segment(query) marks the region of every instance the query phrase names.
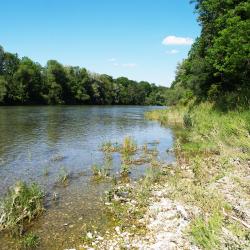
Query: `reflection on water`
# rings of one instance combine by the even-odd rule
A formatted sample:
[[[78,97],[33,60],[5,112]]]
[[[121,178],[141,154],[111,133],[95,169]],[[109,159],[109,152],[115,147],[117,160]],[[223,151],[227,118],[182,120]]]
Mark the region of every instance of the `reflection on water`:
[[[158,107],[122,106],[36,106],[34,107],[0,107],[0,196],[6,192],[8,187],[18,180],[33,181],[37,182],[48,192],[48,201],[53,193],[58,193],[59,202],[48,202],[49,206],[44,216],[36,222],[32,229],[44,239],[40,249],[61,249],[72,246],[79,239],[85,223],[96,220],[95,224],[100,226],[108,222],[102,212],[100,197],[109,184],[105,183],[95,184],[90,181],[91,164],[103,164],[103,153],[99,150],[101,145],[104,141],[121,142],[126,135],[131,135],[139,145],[155,141],[159,141],[158,149],[162,160],[173,161],[173,157],[165,151],[172,146],[173,141],[171,129],[161,127],[158,123],[144,120],[144,112]],[[74,176],[66,188],[55,185],[61,168],[64,168]],[[143,167],[135,167],[132,172],[132,177],[136,178],[145,172]],[[119,170],[120,158],[114,153],[113,168],[114,173]],[[0,238],[0,246],[3,242],[8,250],[9,239]],[[45,171],[49,174],[44,175]]]

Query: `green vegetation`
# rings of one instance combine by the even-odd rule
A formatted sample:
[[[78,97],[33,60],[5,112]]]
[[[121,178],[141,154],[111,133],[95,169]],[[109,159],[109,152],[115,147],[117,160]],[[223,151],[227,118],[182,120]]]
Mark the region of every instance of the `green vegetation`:
[[[44,210],[43,201],[44,194],[36,184],[27,185],[27,184],[22,182],[18,182],[15,186],[11,188],[9,192],[6,196],[1,202],[0,209],[0,231],[6,230],[10,231],[14,233],[19,233],[21,234],[26,222],[29,222],[41,214]]]
[[[131,137],[128,136],[124,138],[122,145],[120,150],[122,154],[126,155],[130,155],[134,154],[137,150],[137,146],[135,142]]]
[[[177,68],[176,77],[168,93],[168,103],[173,104],[180,103],[185,104],[194,96],[198,102],[205,100],[209,100],[215,103],[217,108],[224,110],[250,106],[250,90],[249,86],[250,72],[249,62],[250,54],[250,32],[248,27],[250,26],[250,2],[246,0],[239,1],[235,0],[194,0],[196,12],[198,13],[198,20],[201,26],[201,36],[197,38],[190,51],[188,57]]]
[[[40,238],[35,234],[34,233],[30,233],[25,236],[24,237],[22,240],[22,245],[24,248],[25,249],[32,249],[37,248],[40,242]]]
[[[64,186],[68,185],[70,177],[70,174],[63,166],[60,170],[58,179],[57,183],[61,185],[66,185]]]
[[[104,142],[101,147],[101,150],[106,153],[111,153],[119,151],[119,145],[117,143],[113,143],[109,141],[108,142]]]
[[[109,169],[105,168],[107,167],[104,167],[94,164],[94,166],[93,164],[91,168],[92,170],[93,177],[95,180],[99,180],[107,178],[111,175],[109,173]]]
[[[191,226],[191,234],[194,238],[196,243],[197,243],[205,249],[209,249],[212,250],[218,248],[219,242],[219,234],[221,226],[222,226],[223,218],[220,214],[214,214],[208,219],[207,223],[203,218],[198,218],[194,220]]]
[[[44,68],[39,64],[26,57],[18,58],[17,54],[12,54],[4,51],[0,45],[0,104],[10,105],[27,104],[116,104],[122,104],[127,105],[131,104],[140,105],[163,105],[166,103],[165,92],[169,89],[165,87],[159,87],[154,84],[149,83],[145,81],[138,82],[122,77],[115,79],[108,75],[102,74],[102,75],[89,72],[84,68],[69,66],[64,66],[55,60],[49,60]]]
[[[130,166],[126,164],[122,164],[121,167],[121,176],[125,176],[125,177],[129,175],[130,171]]]
[[[212,102],[203,102],[198,105],[191,102],[187,106],[180,105],[171,107],[163,111],[153,111],[145,115],[150,119],[157,119],[164,124],[172,125],[175,131],[176,136],[175,151],[178,165],[170,171],[166,171],[164,181],[173,189],[169,193],[170,198],[184,202],[200,209],[200,216],[194,219],[189,228],[189,232],[194,242],[203,249],[221,249],[222,228],[226,228],[235,236],[233,224],[236,222],[226,222],[224,211],[228,214],[234,214],[234,200],[226,200],[223,194],[227,194],[229,191],[225,183],[220,189],[213,188],[225,177],[230,179],[229,186],[236,184],[241,193],[242,199],[249,199],[249,194],[246,190],[246,184],[243,173],[247,171],[247,163],[250,154],[249,125],[250,114],[249,110],[233,110],[225,112],[218,110]],[[242,242],[248,237],[244,230],[244,226],[237,224],[237,235],[240,235]],[[235,158],[240,164],[234,164]],[[244,243],[236,243],[241,246]],[[234,193],[230,193],[234,197]]]

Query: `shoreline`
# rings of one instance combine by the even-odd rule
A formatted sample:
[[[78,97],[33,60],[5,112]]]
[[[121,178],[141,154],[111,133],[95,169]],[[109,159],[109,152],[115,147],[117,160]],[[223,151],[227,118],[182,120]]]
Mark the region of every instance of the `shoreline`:
[[[157,176],[146,177],[132,187],[128,185],[125,191],[133,190],[131,197],[114,197],[121,207],[128,206],[132,211],[141,213],[139,217],[135,217],[131,227],[127,228],[116,226],[113,231],[101,236],[96,232],[95,234],[89,233],[86,237],[89,244],[84,244],[78,249],[237,249],[250,249],[250,203],[249,182],[250,178],[249,171],[250,165],[247,129],[243,119],[240,114],[235,113],[216,116],[215,112],[210,104],[203,104],[190,109],[182,107],[170,107],[170,109],[153,111],[146,114],[147,119],[157,120],[163,124],[179,128],[176,132],[176,141],[174,150],[176,154],[177,161],[175,165],[159,166]],[[220,123],[223,119],[234,119],[238,117],[241,123],[238,127],[242,134],[235,136],[232,132],[230,144],[227,137],[218,139],[220,133],[225,132]],[[210,127],[206,128],[207,134],[202,135],[200,125],[190,125],[197,122],[202,118],[205,124],[213,115],[217,118],[211,122]],[[139,197],[142,188],[148,192],[144,197],[146,203],[142,205]],[[208,139],[208,135],[213,132],[216,125],[218,130],[216,136]],[[243,146],[246,148],[240,151],[236,150],[236,146]],[[150,179],[148,185],[142,184],[146,179]],[[115,188],[122,189],[124,185],[118,184]],[[190,140],[190,135],[194,136],[194,141]],[[129,216],[125,212],[121,217]],[[112,205],[113,200],[108,205]],[[230,126],[234,126],[233,122]]]

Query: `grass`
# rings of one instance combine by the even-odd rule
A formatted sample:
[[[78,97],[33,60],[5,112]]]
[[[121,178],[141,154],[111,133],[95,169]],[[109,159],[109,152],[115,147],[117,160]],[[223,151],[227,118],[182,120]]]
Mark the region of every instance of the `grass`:
[[[136,142],[131,138],[133,137],[128,136],[124,138],[120,151],[123,154],[127,155],[131,155],[135,154],[136,150],[137,152],[137,147]]]
[[[130,173],[130,166],[126,164],[122,164],[121,166],[121,170],[120,173],[122,177],[125,177],[129,175]]]
[[[18,182],[15,186],[11,188],[5,198],[1,201],[0,210],[0,231],[6,230],[10,231],[14,233],[22,233],[22,230],[25,224],[29,222],[41,214],[44,210],[43,202],[44,194],[41,190],[38,185],[34,183],[30,185],[23,182]]]
[[[24,249],[31,249],[29,250],[37,248],[39,246],[40,240],[39,236],[37,236],[37,235],[33,233],[30,233],[25,236],[24,237],[21,242]]]
[[[63,166],[60,170],[58,179],[57,183],[61,185],[68,185],[70,177],[70,174]]]
[[[92,173],[94,180],[99,180],[107,178],[110,176],[109,171],[110,170],[106,168],[96,164],[93,164],[91,168],[92,169]]]
[[[151,194],[151,189],[153,184],[158,180],[160,172],[153,170],[152,171],[148,170],[144,178],[140,179],[137,183],[132,184],[119,182],[115,184],[111,190],[106,194],[106,200],[109,205],[107,208],[111,214],[114,221],[115,226],[119,226],[123,230],[128,231],[132,233],[136,233],[138,235],[144,235],[146,231],[145,225],[140,222],[144,215],[149,204],[149,198]],[[125,172],[129,170],[129,166],[123,166],[123,169],[126,169]]]
[[[190,233],[193,238],[195,243],[202,247],[204,249],[212,250],[214,249],[218,249],[220,246],[219,234],[223,223],[223,217],[218,213],[213,213],[206,221],[204,218],[200,217],[195,219],[192,223],[190,229]]]
[[[119,147],[118,143],[113,143],[110,141],[106,142],[104,142],[101,147],[101,149],[103,152],[110,153],[117,152],[119,151]]]
[[[178,165],[166,173],[164,181],[173,188],[169,194],[170,198],[182,201],[187,204],[194,205],[200,209],[200,216],[193,219],[190,228],[189,233],[194,242],[203,249],[215,249],[220,248],[222,226],[225,219],[222,215],[223,208],[230,213],[232,212],[231,204],[228,203],[223,196],[219,194],[222,190],[217,190],[217,192],[209,187],[214,183],[235,170],[235,166],[231,164],[232,159],[240,159],[241,162],[248,162],[250,153],[250,111],[230,111],[223,113],[215,109],[212,103],[204,103],[194,106],[190,105],[186,107],[182,106],[177,106],[162,110],[152,111],[146,114],[146,118],[160,121],[164,125],[173,126],[176,138],[175,147],[175,152]],[[243,191],[247,185],[242,178],[238,177],[235,182],[239,182]],[[239,166],[239,173],[244,165],[244,163]]]
[[[183,126],[183,116],[186,111],[185,107],[179,106],[178,107],[170,108],[169,109],[157,110],[150,111],[145,113],[145,118],[151,120],[156,120],[163,124],[165,124],[177,126]]]
[[[43,170],[43,176],[47,177],[48,175],[49,177],[49,167],[45,167]]]

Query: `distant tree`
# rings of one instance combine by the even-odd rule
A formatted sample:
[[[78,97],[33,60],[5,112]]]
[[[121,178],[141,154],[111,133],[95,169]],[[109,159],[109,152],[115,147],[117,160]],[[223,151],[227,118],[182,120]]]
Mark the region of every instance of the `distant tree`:
[[[4,103],[5,101],[5,97],[7,93],[7,89],[6,85],[7,87],[7,82],[3,76],[0,76],[0,103]]]
[[[87,92],[87,90],[89,87],[89,79],[88,74],[86,69],[78,67],[69,67],[65,70],[67,70],[67,75],[70,82],[71,90],[73,95],[72,98],[72,103],[77,103],[81,104],[88,103],[90,99],[90,97]]]
[[[47,65],[45,69],[46,92],[45,97],[48,104],[60,104],[64,103],[64,101],[68,100],[70,96],[70,90],[68,86],[68,80],[66,75],[66,71],[65,71],[63,66],[55,60],[51,60],[47,62]]]
[[[98,74],[89,72],[84,68],[68,66],[64,66],[55,60],[49,60],[44,68],[25,56],[20,60],[16,54],[12,54],[4,51],[0,45],[0,103],[3,104],[96,104],[100,105],[104,104],[147,105],[155,104],[162,105],[166,102],[165,88],[158,87],[145,81],[138,82],[130,80],[125,77],[120,77],[114,80],[111,76],[104,74]]]
[[[35,103],[39,102],[39,104],[42,100],[42,93],[41,86],[42,88],[41,81],[42,83],[41,67],[40,65],[35,63],[27,57],[23,57],[19,64],[17,71],[14,73],[13,78],[13,84],[15,88],[12,92],[13,94],[13,98],[16,102],[21,103]]]

